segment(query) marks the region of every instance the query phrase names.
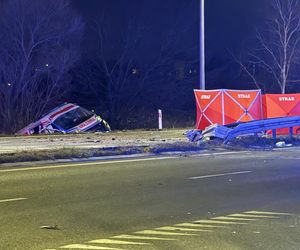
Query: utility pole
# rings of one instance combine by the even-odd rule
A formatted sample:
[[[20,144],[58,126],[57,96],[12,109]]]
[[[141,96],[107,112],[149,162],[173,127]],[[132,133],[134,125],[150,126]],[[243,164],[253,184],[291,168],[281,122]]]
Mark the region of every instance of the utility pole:
[[[205,90],[205,3],[204,5],[205,0],[200,0],[200,41],[199,60],[199,69],[200,85],[200,89]]]

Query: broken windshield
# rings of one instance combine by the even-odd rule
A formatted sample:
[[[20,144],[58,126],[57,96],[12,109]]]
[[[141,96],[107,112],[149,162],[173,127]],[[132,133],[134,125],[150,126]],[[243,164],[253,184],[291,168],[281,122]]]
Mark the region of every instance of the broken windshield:
[[[93,113],[81,107],[79,107],[66,113],[62,115],[54,121],[54,124],[64,129],[64,130],[68,130],[72,128],[77,126],[90,118],[94,115]]]

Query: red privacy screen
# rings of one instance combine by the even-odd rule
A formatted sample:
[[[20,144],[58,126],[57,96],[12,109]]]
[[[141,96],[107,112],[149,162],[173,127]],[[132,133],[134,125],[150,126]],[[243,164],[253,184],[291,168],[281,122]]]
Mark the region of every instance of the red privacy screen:
[[[222,125],[228,124],[241,121],[249,121],[253,120],[262,119],[262,109],[261,90],[230,90],[222,89],[220,90],[194,90],[196,101],[197,114],[196,129],[203,130],[208,126],[216,123]]]
[[[263,95],[263,108],[264,118],[286,117],[287,116],[300,116],[300,94],[265,94],[267,95]],[[277,129],[276,133],[279,134],[287,134],[289,133],[289,129]],[[294,135],[295,134],[300,131],[299,127],[295,127],[293,130]]]

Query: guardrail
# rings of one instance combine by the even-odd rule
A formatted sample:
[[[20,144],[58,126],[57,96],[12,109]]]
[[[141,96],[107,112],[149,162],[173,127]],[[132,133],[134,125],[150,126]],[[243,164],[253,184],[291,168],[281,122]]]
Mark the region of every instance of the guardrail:
[[[300,116],[294,116],[292,117],[288,117],[272,118],[268,119],[251,121],[232,124],[221,126],[217,124],[212,125],[206,128],[201,134],[201,139],[204,140],[209,137],[216,137],[224,140],[224,144],[228,143],[231,140],[239,136],[248,135],[254,135],[260,133],[265,134],[266,131],[272,131],[273,137],[276,140],[276,129],[289,128],[289,134],[292,138],[293,134],[293,128],[299,126],[300,126]],[[300,128],[299,131],[300,134]]]

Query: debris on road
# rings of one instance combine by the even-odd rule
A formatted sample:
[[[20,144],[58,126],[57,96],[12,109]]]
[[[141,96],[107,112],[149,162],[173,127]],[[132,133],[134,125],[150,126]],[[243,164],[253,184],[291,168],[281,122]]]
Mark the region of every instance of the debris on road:
[[[291,147],[294,145],[290,144],[286,144],[286,142],[284,141],[280,141],[276,143],[275,146],[279,148],[287,147]]]
[[[300,116],[294,116],[292,117],[284,117],[265,119],[261,120],[257,120],[246,122],[239,122],[231,124],[225,125],[214,124],[207,127],[202,131],[199,130],[187,131],[186,135],[188,139],[192,142],[205,141],[216,138],[223,140],[224,144],[226,144],[233,140],[237,138],[252,135],[250,136],[266,135],[270,130],[273,134],[273,139],[276,140],[276,129],[289,128],[290,133],[288,134],[291,138],[293,135],[293,127],[296,127],[300,125]]]
[[[197,142],[201,140],[202,138],[202,132],[199,130],[190,130],[186,131],[185,135],[191,143],[192,142]]]
[[[291,147],[300,146],[300,137],[295,137],[291,138],[287,136],[281,136],[277,138],[279,140],[274,140],[273,136],[260,134],[259,136],[249,135],[239,136],[231,140],[225,145],[224,140],[217,137],[204,136],[200,137],[199,135],[203,135],[203,132],[195,131],[193,133],[198,134],[198,138],[196,135],[193,141],[193,134],[189,140],[192,143],[203,149],[209,149],[213,150],[217,149],[230,150],[272,150],[275,148],[286,148]]]
[[[30,124],[16,133],[18,135],[46,134],[59,133],[76,133],[90,131],[98,131],[105,132],[112,131],[108,123],[98,115],[84,108],[74,104],[69,103],[65,103],[55,108],[45,115],[44,115],[37,121]]]

